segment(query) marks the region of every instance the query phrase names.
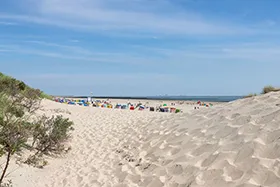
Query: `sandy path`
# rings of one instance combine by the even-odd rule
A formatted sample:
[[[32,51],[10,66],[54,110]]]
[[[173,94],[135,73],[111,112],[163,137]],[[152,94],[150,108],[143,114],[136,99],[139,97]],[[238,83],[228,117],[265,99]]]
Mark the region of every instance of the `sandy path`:
[[[117,172],[115,170],[115,166],[119,164],[116,152],[121,143],[124,143],[134,138],[137,138],[137,131],[142,130],[139,121],[143,123],[149,123],[151,116],[149,115],[145,117],[137,115],[134,113],[129,111],[120,111],[117,115],[113,112],[109,111],[103,111],[96,115],[91,115],[87,114],[78,116],[77,114],[75,122],[83,127],[81,128],[77,126],[76,136],[73,140],[75,145],[72,145],[73,148],[69,157],[69,159],[54,176],[59,178],[63,178],[65,180],[59,181],[55,179],[51,182],[49,186],[101,186],[105,184],[105,186],[110,186],[119,182],[118,177],[114,176]],[[84,118],[88,118],[87,122],[84,122]],[[126,113],[130,112],[130,115]]]
[[[23,167],[16,171],[15,175],[22,172],[21,177],[13,178],[12,179],[16,185],[35,186],[111,186],[119,183],[119,175],[116,166],[119,166],[122,158],[119,158],[117,151],[119,147],[129,141],[135,140],[139,140],[138,134],[146,133],[142,125],[143,124],[152,124],[155,119],[166,119],[174,114],[135,111],[92,108],[64,105],[51,102],[45,103],[44,112],[50,115],[52,114],[54,109],[60,109],[70,111],[71,115],[61,112],[65,117],[69,117],[75,124],[71,145],[72,150],[63,158],[55,159],[51,159],[50,164],[43,170],[29,168],[28,174],[25,170],[27,167]],[[31,179],[24,178],[29,176]]]

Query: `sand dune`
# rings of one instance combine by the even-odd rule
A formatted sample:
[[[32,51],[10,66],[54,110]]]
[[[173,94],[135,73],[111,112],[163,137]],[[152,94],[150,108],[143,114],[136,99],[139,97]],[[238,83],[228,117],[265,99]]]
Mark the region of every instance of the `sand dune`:
[[[16,186],[56,187],[90,187],[94,186],[115,187],[241,187],[280,187],[280,108],[280,93],[271,93],[266,95],[240,100],[210,108],[198,110],[185,110],[185,113],[179,114],[103,109],[64,105],[44,100],[44,112],[50,115],[54,113],[61,113],[75,122],[75,129],[71,143],[72,150],[62,158],[51,159],[49,165],[42,170],[21,166],[10,176]]]

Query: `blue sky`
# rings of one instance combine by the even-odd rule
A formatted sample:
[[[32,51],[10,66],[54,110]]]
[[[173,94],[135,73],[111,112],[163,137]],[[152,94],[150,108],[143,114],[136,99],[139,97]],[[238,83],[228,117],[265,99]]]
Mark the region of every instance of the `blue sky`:
[[[279,87],[280,73],[280,16],[279,11],[280,1],[272,0],[104,0],[0,0],[0,71],[25,81],[30,85],[51,94],[60,94],[87,95],[92,92],[96,95],[129,96],[140,96],[166,94],[173,95],[241,95],[260,91],[262,87],[269,84]]]

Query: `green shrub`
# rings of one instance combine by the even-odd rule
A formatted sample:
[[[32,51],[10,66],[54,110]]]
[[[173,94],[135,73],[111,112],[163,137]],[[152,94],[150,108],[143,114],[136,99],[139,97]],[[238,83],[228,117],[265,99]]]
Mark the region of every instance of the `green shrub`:
[[[25,145],[27,141],[30,134],[29,129],[30,131],[30,124],[26,118],[25,119],[24,112],[25,108],[21,106],[21,102],[15,102],[18,100],[13,100],[5,94],[0,93],[0,104],[1,102],[0,109],[1,113],[0,118],[0,157],[5,156],[6,160],[0,176],[0,186],[3,185],[3,179],[5,178],[6,174],[11,158],[15,153],[20,152]]]
[[[52,100],[54,98],[52,96],[48,95],[43,92],[41,92],[40,97],[43,99],[47,99]]]
[[[278,88],[276,88],[272,86],[265,86],[262,91],[262,94],[264,94],[272,92],[280,91],[280,89]]]
[[[248,98],[253,97],[258,95],[256,93],[252,93],[250,94],[249,94],[243,97],[244,98]]]
[[[35,111],[39,110],[41,98],[49,97],[39,90],[31,88],[21,81],[15,79],[0,73],[0,157],[5,157],[5,162],[0,170],[0,187],[10,185],[10,183],[4,183],[4,179],[12,157],[16,153],[20,153],[23,149],[28,148],[38,150],[34,155],[29,157],[26,162],[28,165],[34,162],[36,166],[43,167],[47,162],[41,157],[43,154],[60,153],[64,148],[65,141],[68,140],[69,132],[72,128],[73,122],[60,116],[48,118],[49,117],[44,116],[38,121],[31,120]],[[33,139],[33,143],[29,141]]]
[[[52,99],[52,96],[50,96],[38,89],[34,89],[30,87],[23,82],[9,76],[3,75],[5,74],[0,73],[0,91],[3,92],[7,93],[9,95],[14,95],[19,93],[23,94],[27,94],[26,96],[28,97],[28,93],[36,93],[36,98],[47,99]],[[34,98],[34,95],[33,96]]]
[[[49,118],[45,116],[43,116],[39,122],[35,125],[33,132],[33,141],[32,146],[37,150],[36,154],[40,154],[59,153],[63,151],[65,149],[64,144],[68,139],[69,137],[69,131],[73,130],[73,122],[66,118],[66,119],[61,116],[58,116]]]

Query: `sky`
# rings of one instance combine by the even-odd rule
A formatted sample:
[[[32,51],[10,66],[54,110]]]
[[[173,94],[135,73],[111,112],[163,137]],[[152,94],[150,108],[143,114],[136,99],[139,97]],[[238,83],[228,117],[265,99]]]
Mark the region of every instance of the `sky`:
[[[242,95],[258,92],[266,85],[280,86],[280,16],[279,11],[280,1],[273,0],[106,0],[0,0],[0,71],[23,81],[33,87],[38,88],[49,94],[58,95],[87,95],[110,96],[150,96],[167,94],[172,95],[202,96],[219,95]]]

